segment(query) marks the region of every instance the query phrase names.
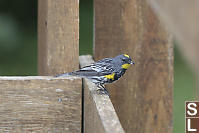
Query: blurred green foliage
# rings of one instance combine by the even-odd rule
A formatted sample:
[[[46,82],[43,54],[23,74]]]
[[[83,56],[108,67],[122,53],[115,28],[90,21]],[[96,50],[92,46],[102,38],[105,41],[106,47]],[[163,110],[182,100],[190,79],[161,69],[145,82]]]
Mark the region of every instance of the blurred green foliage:
[[[15,1],[1,0],[0,3],[0,62],[0,75],[37,75],[37,0],[25,0]],[[174,68],[174,104],[173,108],[174,114],[174,133],[180,133],[184,132],[184,104],[185,100],[194,100],[194,88],[195,80],[193,73],[190,68],[188,64],[185,62],[177,48],[175,47],[174,53],[175,57]],[[93,2],[92,0],[85,0],[80,2],[80,54],[92,54],[93,28],[93,6],[92,8]]]
[[[184,60],[183,56],[179,51],[175,44],[174,51],[174,102],[173,109],[174,115],[173,113],[174,121],[174,133],[183,133],[185,129],[185,101],[197,100],[195,98],[195,94],[196,90],[195,89],[196,87],[195,82],[196,84],[195,77],[195,76],[188,63]]]
[[[36,75],[37,73],[37,38],[36,34],[37,28],[37,1],[33,0],[28,0],[13,1],[11,2],[7,0],[1,0],[0,3],[0,62],[1,60],[0,67],[0,75]]]
[[[80,0],[80,41],[79,39],[80,47],[79,45],[80,51],[80,55],[86,54],[90,54],[94,53],[92,51],[93,33],[93,16],[92,18],[93,14],[93,0],[84,0],[82,1]]]

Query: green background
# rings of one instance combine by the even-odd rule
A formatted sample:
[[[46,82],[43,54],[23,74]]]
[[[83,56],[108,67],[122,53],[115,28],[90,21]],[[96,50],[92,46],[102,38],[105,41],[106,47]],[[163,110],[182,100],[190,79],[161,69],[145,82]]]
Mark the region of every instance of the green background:
[[[21,0],[17,1],[1,0],[0,3],[0,62],[0,75],[37,75],[37,0]],[[175,44],[174,53],[174,104],[173,108],[174,114],[174,133],[180,133],[184,132],[184,120],[185,122],[184,114],[184,104],[185,100],[194,100],[195,88],[195,78],[193,73],[190,68],[189,64],[183,58]],[[92,54],[92,49],[93,29],[92,21],[93,11],[92,7],[93,3],[92,0],[81,0],[80,3],[80,54]]]

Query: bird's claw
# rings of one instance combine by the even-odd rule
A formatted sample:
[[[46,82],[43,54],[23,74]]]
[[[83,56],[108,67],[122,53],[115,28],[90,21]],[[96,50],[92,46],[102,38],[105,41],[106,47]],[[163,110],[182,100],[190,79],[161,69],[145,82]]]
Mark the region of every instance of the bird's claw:
[[[109,96],[110,98],[110,95],[108,91],[104,89],[99,89],[97,90],[100,95],[104,95],[104,94]]]

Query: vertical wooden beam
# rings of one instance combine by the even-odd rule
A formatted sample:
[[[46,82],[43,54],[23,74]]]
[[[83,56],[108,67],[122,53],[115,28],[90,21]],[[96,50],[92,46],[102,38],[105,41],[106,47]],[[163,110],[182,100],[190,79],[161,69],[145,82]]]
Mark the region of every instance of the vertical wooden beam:
[[[79,0],[39,0],[38,3],[38,71],[39,75],[50,75],[74,70],[78,68],[79,66],[78,60],[79,56]]]
[[[111,85],[107,85],[111,94],[111,99],[124,129],[127,133],[134,132],[167,133],[172,132],[172,116],[173,86],[173,48],[171,38],[160,23],[156,16],[146,2],[147,1],[133,0],[120,0],[116,2],[113,0],[95,0],[94,6],[95,12],[95,37],[94,56],[96,60],[106,57],[117,56],[115,55],[125,53],[130,55],[136,63],[135,67],[131,67],[119,81]]]

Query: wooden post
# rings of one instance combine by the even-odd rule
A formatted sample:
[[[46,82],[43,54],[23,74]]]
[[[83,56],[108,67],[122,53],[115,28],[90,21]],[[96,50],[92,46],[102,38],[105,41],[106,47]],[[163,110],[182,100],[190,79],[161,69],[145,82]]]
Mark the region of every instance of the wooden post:
[[[38,3],[38,74],[41,75],[55,75],[55,74],[67,72],[75,70],[79,68],[79,0],[39,0]],[[82,92],[79,98],[80,100],[76,102],[80,105],[78,109],[73,108],[74,113],[77,112],[81,114],[82,112],[81,103],[82,105]],[[73,113],[67,109],[63,109],[67,112],[64,116],[68,113],[71,120],[65,122],[71,127],[75,126],[69,121],[73,120]],[[76,84],[70,87],[73,89],[77,89],[81,92],[81,88],[77,87],[83,82],[73,82]],[[80,120],[81,120],[81,115],[78,115],[79,119],[75,122],[82,124]],[[67,132],[81,132],[81,130],[75,131],[70,130]],[[74,99],[68,98],[67,102],[70,103],[70,101]],[[76,94],[75,93],[70,95],[72,96]],[[65,132],[64,130],[59,132]],[[64,129],[67,130],[67,128]]]
[[[61,73],[71,71],[77,69],[79,66],[79,60],[78,62],[79,54],[79,0],[39,0],[38,3],[38,71],[39,75],[49,75]]]
[[[95,12],[95,35],[94,56],[96,60],[106,57],[112,57],[124,53],[129,54],[135,62],[137,64],[129,68],[124,76],[117,82],[111,85],[106,85],[111,93],[111,99],[124,129],[127,133],[136,132],[145,133],[149,132],[158,133],[167,133],[172,132],[172,124],[173,82],[173,49],[171,41],[171,38],[162,26],[156,16],[146,2],[147,1],[133,0],[127,0],[129,1],[121,0],[115,2],[115,0],[95,0],[94,6]]]

